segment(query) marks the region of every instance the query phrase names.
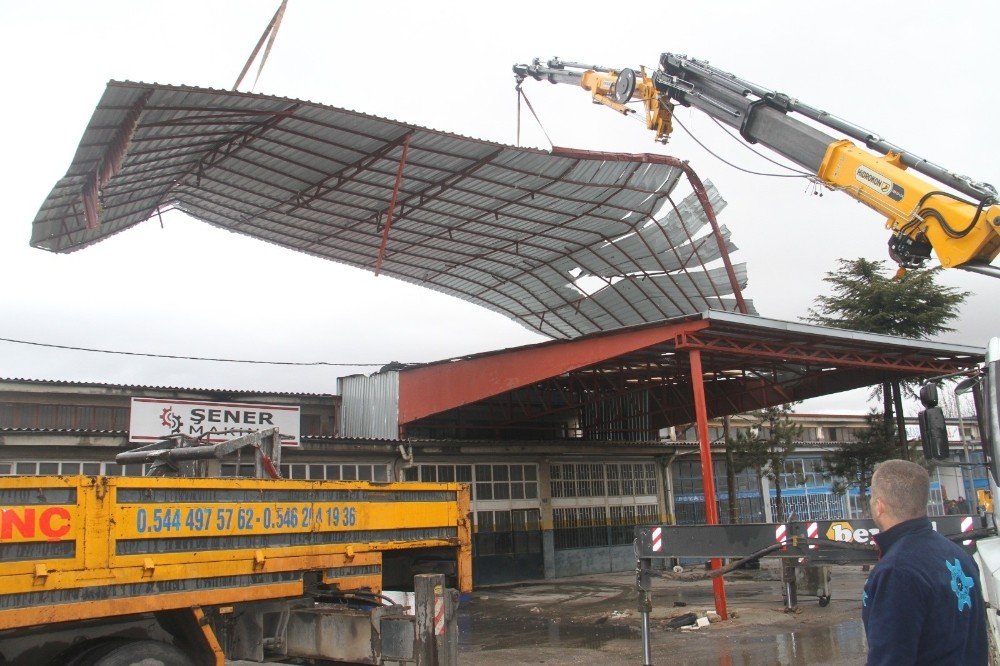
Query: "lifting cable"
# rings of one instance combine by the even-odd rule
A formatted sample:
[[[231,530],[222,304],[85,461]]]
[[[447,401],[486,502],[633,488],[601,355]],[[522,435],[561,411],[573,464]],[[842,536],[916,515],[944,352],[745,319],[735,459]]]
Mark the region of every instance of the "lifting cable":
[[[789,174],[783,174],[760,172],[741,167],[727,160],[709,148],[701,141],[681,122],[676,115],[671,119],[675,122],[684,130],[686,134],[708,153],[725,164],[740,171],[753,175],[781,178],[800,178],[815,181],[817,176],[804,172],[800,172]],[[790,168],[784,165],[780,165],[786,168]]]
[[[793,167],[778,161],[753,148],[753,147],[740,137],[738,137],[727,127],[715,118],[710,116],[710,118],[715,124],[740,145],[759,157],[777,166],[797,174],[810,178],[816,178],[815,174],[810,173]]]
[[[255,87],[258,81],[276,38],[277,33],[280,26],[287,3],[287,0],[283,0],[265,29],[232,88],[235,92],[246,75],[264,43],[267,38],[267,44],[260,62],[253,85],[251,90]]]
[[[534,117],[545,137],[553,148],[556,146],[545,129],[538,115],[531,104],[526,95],[523,91],[522,87],[519,83],[515,88],[518,96],[517,129],[517,145],[520,146],[520,132],[521,124],[520,119],[521,115],[520,106],[520,101],[523,100]]]

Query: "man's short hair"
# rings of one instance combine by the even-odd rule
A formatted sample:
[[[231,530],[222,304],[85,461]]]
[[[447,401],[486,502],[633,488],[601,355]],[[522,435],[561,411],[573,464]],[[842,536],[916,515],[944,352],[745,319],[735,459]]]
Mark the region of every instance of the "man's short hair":
[[[872,494],[882,500],[892,515],[897,519],[904,520],[926,516],[930,481],[928,473],[923,467],[915,463],[898,459],[883,461],[877,466],[872,478]]]

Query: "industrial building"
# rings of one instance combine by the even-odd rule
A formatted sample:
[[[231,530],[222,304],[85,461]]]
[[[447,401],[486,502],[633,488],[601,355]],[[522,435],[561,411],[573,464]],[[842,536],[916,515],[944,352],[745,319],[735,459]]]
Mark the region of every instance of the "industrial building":
[[[11,379],[0,382],[0,474],[142,474],[138,466],[121,468],[112,461],[117,453],[173,431],[203,434],[208,421],[277,419],[281,410],[297,413],[298,423],[282,429],[295,439],[282,450],[281,475],[294,479],[456,481],[472,484],[475,529],[474,572],[477,584],[622,570],[633,568],[632,531],[635,525],[656,522],[705,523],[703,451],[711,449],[720,523],[730,519],[719,416],[875,383],[882,377],[945,373],[971,366],[983,357],[978,348],[910,341],[716,312],[663,323],[504,350],[339,379],[338,394],[301,394],[93,384]],[[801,520],[856,516],[858,498],[833,493],[820,468],[823,454],[864,426],[864,418],[800,414],[794,417],[803,428],[802,444],[782,476],[786,512]],[[774,491],[747,469],[738,475],[735,502],[740,522],[770,520]],[[968,496],[977,480],[945,467],[936,472],[931,511],[944,512],[944,500]],[[248,474],[246,463],[227,459],[218,472],[228,476]],[[704,437],[700,436],[694,396],[699,385],[704,391]],[[693,368],[692,354],[704,356],[701,369]],[[975,424],[966,424],[969,437],[977,439]]]

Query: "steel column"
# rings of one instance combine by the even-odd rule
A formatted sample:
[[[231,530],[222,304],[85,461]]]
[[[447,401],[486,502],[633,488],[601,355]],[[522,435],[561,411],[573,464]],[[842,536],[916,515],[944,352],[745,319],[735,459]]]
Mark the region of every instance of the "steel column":
[[[692,350],[688,352],[691,371],[692,388],[696,415],[705,504],[706,522],[710,525],[718,525],[718,514],[710,440],[708,430],[708,419],[700,351]],[[721,576],[713,579],[713,585],[716,611],[723,620],[729,620],[723,579]],[[711,569],[719,569],[722,565],[721,558],[712,558]]]

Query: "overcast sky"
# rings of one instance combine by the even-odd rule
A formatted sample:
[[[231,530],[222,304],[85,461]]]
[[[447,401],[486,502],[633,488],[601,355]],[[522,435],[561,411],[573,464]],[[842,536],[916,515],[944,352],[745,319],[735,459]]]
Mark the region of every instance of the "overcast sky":
[[[135,2],[0,2],[0,58],[5,76],[0,120],[4,214],[0,234],[0,337],[76,346],[181,355],[297,361],[359,362],[424,361],[535,342],[544,339],[500,315],[445,295],[224,232],[174,213],[67,256],[28,248],[31,221],[54,183],[64,175],[108,79],[230,88],[276,6],[278,0]],[[661,51],[683,52],[858,123],[917,154],[979,180],[1000,182],[996,71],[1000,48],[984,29],[1000,20],[1000,4],[991,2],[841,2],[834,8],[799,2],[697,2],[624,5],[526,2],[480,3],[381,2],[351,3],[291,0],[273,51],[254,91],[315,101],[492,141],[515,143],[516,109],[512,63],[553,56],[617,67],[655,66]],[[738,260],[749,263],[749,295],[763,316],[797,321],[825,288],[822,279],[840,257],[884,259],[887,236],[879,215],[837,192],[815,197],[803,181],[747,175],[718,161],[677,129],[669,145],[659,146],[641,124],[589,103],[583,90],[528,81],[524,88],[556,145],[598,150],[666,153],[689,160],[704,180],[714,181],[729,204],[719,219],[733,231]],[[44,349],[0,342],[0,377],[334,393],[337,376],[373,368],[287,368],[138,358]],[[974,292],[947,341],[980,346],[999,331],[996,304],[1000,281],[952,270],[941,281]],[[677,116],[703,142],[730,161],[759,172],[776,170],[695,111],[681,109]],[[808,402],[800,411],[864,411],[863,391]],[[527,115],[523,117],[522,144],[548,149],[548,142]]]

